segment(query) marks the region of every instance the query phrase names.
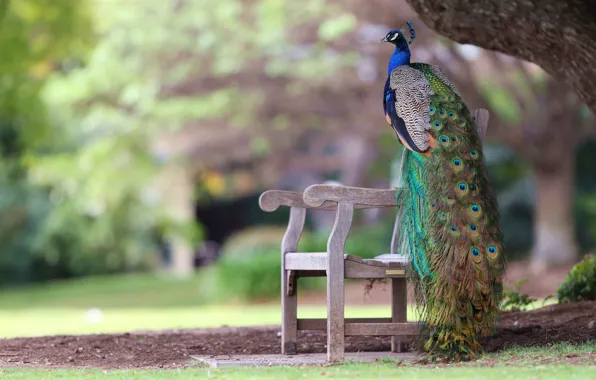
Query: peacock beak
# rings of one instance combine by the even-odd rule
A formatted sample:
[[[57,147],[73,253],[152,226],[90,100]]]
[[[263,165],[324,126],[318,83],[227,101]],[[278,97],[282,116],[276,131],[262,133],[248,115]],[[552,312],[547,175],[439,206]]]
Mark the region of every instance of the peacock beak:
[[[379,40],[379,43],[388,42],[388,41],[386,37],[382,38],[384,39]]]

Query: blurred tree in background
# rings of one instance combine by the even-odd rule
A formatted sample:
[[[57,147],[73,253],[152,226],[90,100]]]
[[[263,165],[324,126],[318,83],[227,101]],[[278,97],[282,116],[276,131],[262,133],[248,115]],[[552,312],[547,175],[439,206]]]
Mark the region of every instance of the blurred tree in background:
[[[15,158],[14,167],[22,170],[22,192],[13,178],[6,188],[22,201],[5,196],[6,213],[17,214],[14,209],[19,202],[29,209],[17,226],[18,218],[3,218],[16,245],[28,245],[27,253],[2,253],[3,269],[14,276],[3,276],[3,281],[102,273],[145,268],[154,265],[157,251],[156,237],[178,235],[192,242],[200,236],[191,215],[172,212],[172,204],[160,189],[187,186],[187,182],[172,184],[172,176],[161,178],[164,171],[190,177],[190,183],[200,167],[188,164],[188,158],[199,152],[202,165],[217,163],[218,152],[202,152],[223,137],[226,148],[241,140],[236,149],[225,151],[224,162],[265,156],[272,151],[283,151],[283,146],[273,147],[265,132],[269,126],[244,128],[254,124],[270,91],[262,80],[270,78],[284,87],[290,83],[322,83],[330,69],[350,60],[341,54],[330,55],[325,45],[352,28],[356,19],[324,1],[310,0],[299,6],[287,1],[249,2],[226,0],[213,7],[206,1],[132,1],[48,2],[16,1],[5,3],[2,39],[11,55],[12,66],[6,65],[3,71],[24,79],[20,82],[11,79],[12,89],[3,89],[5,97],[18,105],[0,111],[6,126],[5,146],[15,150],[22,142],[23,150],[11,153]],[[310,40],[321,42],[310,45],[291,44],[293,33],[305,25],[317,26]],[[182,135],[183,141],[200,144],[187,149],[176,141],[172,144],[169,135],[187,127],[199,136]],[[96,28],[97,42],[88,55],[92,35],[91,24]],[[167,197],[188,197],[187,190]],[[275,117],[283,129],[285,122],[276,111]],[[27,128],[18,128],[18,137],[13,137],[19,124],[28,123]],[[14,271],[14,265],[22,265],[23,275]],[[308,87],[294,89],[306,93]],[[31,51],[18,50],[31,45]],[[287,147],[293,141],[282,139]],[[40,48],[30,42],[39,40]]]
[[[307,0],[298,3],[285,0],[222,0],[216,3],[205,0],[122,1],[110,0],[0,0],[0,145],[0,283],[146,269],[159,266],[159,239],[177,237],[186,241],[186,263],[191,266],[192,247],[202,236],[192,211],[195,202],[255,193],[269,187],[296,188],[333,178],[348,185],[386,187],[398,143],[381,115],[381,90],[390,51],[375,42],[394,24],[396,15],[413,21],[418,33],[413,58],[446,67],[472,106],[491,109],[488,154],[491,175],[499,196],[508,247],[525,252],[531,250],[533,219],[537,219],[533,252],[537,261],[565,261],[575,256],[574,195],[579,234],[585,248],[593,245],[596,228],[590,216],[596,214],[590,151],[584,148],[576,162],[577,151],[592,132],[592,120],[576,96],[539,70],[528,70],[524,63],[482,52],[482,59],[471,62],[461,56],[457,47],[432,34],[402,1],[377,0],[364,4],[342,0]],[[359,222],[382,221],[377,233],[384,232],[385,220],[377,215],[365,215]]]
[[[42,99],[41,93],[44,85],[52,71],[68,60],[83,58],[92,41],[89,4],[83,0],[74,3],[68,0],[1,0],[0,5],[0,49],[2,56],[0,63],[0,164],[0,238],[2,242],[2,250],[0,254],[0,282],[24,281],[46,276],[51,277],[62,274],[62,267],[48,271],[42,242],[37,239],[51,208],[51,202],[47,190],[30,182],[28,177],[29,170],[26,164],[27,156],[43,150],[47,141],[53,137],[50,113]]]

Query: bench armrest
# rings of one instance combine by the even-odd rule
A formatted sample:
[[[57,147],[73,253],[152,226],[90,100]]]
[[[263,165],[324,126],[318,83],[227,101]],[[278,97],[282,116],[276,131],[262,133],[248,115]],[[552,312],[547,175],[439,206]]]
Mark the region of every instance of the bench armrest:
[[[402,189],[376,189],[353,187],[330,185],[318,185],[309,186],[303,194],[304,203],[311,207],[319,207],[327,202],[347,203],[356,206],[355,208],[372,208],[393,207],[397,206],[396,196],[398,191],[405,191]]]
[[[337,205],[332,202],[325,202],[321,205],[317,207],[314,207],[305,203],[304,201],[302,192],[279,190],[268,190],[261,194],[259,201],[259,205],[262,210],[266,212],[271,212],[275,211],[282,206],[308,209],[325,210],[331,211],[337,209]]]
[[[259,205],[262,210],[268,212],[272,212],[276,210],[281,206],[304,208],[309,208],[309,206],[304,203],[303,198],[303,193],[301,192],[277,190],[269,190],[262,193],[259,199]]]

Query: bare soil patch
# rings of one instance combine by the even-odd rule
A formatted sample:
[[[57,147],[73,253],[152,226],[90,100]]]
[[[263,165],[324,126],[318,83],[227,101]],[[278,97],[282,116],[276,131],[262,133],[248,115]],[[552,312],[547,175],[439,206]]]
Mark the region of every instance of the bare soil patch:
[[[54,367],[144,368],[178,368],[190,366],[190,355],[235,355],[278,354],[280,349],[279,326],[206,329],[77,336],[63,336],[8,339],[0,340],[0,367]],[[496,335],[483,340],[483,344],[488,353],[515,346],[534,346],[565,342],[579,343],[596,339],[596,301],[562,305],[553,305],[529,312],[507,312],[502,314]],[[389,351],[390,339],[382,337],[347,337],[347,352],[368,351]],[[298,342],[299,353],[325,353],[326,338],[324,332],[300,332]]]

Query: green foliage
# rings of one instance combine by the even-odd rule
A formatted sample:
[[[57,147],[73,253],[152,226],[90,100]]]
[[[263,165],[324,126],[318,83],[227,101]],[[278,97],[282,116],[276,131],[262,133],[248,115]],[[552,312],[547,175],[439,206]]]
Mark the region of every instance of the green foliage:
[[[0,204],[0,234],[3,243],[0,252],[0,283],[15,282],[65,275],[61,267],[50,268],[44,257],[43,245],[38,244],[37,238],[52,208],[48,190],[30,181],[26,157],[41,148],[47,139],[52,136],[50,113],[43,101],[41,93],[50,73],[69,60],[81,60],[92,44],[91,23],[87,0],[74,2],[67,0],[20,0],[16,1],[1,1],[0,6],[0,49],[3,53],[0,65],[0,190],[2,194]]]
[[[576,218],[575,222],[577,227],[578,239],[581,245],[586,251],[590,251],[596,248],[596,177],[590,174],[596,172],[596,141],[587,141],[579,151],[576,168],[575,208],[574,213]]]
[[[489,169],[489,179],[497,195],[501,222],[501,228],[504,235],[504,244],[508,259],[515,259],[525,256],[532,246],[532,235],[534,206],[534,190],[531,175],[531,171],[526,162],[522,161],[510,150],[503,146],[489,143],[484,145],[484,151]]]
[[[7,274],[0,281],[14,281],[141,269],[155,264],[155,235],[178,235],[193,241],[200,238],[200,232],[188,217],[181,219],[165,207],[155,183],[171,164],[180,164],[177,156],[152,150],[162,134],[191,123],[198,126],[205,120],[240,126],[251,125],[266,94],[262,86],[239,83],[235,74],[246,73],[253,79],[255,67],[261,68],[257,75],[279,77],[308,89],[310,85],[323,82],[331,68],[353,63],[355,57],[348,54],[327,54],[328,45],[356,26],[353,16],[338,4],[319,0],[308,0],[299,4],[285,0],[247,2],[239,0],[222,0],[215,8],[207,0],[169,1],[18,0],[0,2],[0,51],[6,52],[0,62],[0,150],[4,163],[0,167],[0,183],[5,187],[6,201],[0,204],[0,215],[20,215],[9,223],[0,224],[0,236],[11,236],[0,255],[0,272]],[[306,24],[319,25],[320,41],[302,41],[293,30]],[[257,155],[268,155],[272,142],[256,133],[249,142]]]
[[[207,269],[206,281],[203,287],[210,290],[215,301],[220,302],[233,299],[243,301],[275,299],[279,297],[281,286],[280,277],[281,265],[280,248],[281,240],[285,231],[285,227],[255,227],[240,232],[230,237],[222,249],[221,257],[214,267]],[[389,251],[391,232],[387,227],[385,223],[355,229],[349,236],[345,249],[347,253],[360,256],[364,258],[370,258]],[[297,251],[304,252],[325,252],[329,232],[322,232],[314,234],[306,232],[302,235]],[[323,289],[325,285],[325,278],[304,278],[299,280],[299,289]]]
[[[280,247],[285,228],[264,226],[246,229],[231,236],[223,246],[220,259],[213,267],[207,269],[206,278],[204,288],[209,289],[212,301],[217,302],[232,300],[246,301],[275,299],[279,297],[281,286],[280,276],[281,266]],[[300,289],[319,288],[325,283],[311,278],[300,280]],[[305,233],[303,237],[305,244],[311,246],[311,234]]]
[[[346,253],[368,259],[389,252],[392,232],[393,230],[393,219],[387,218],[375,224],[360,226],[353,228],[349,235],[344,249]],[[304,236],[301,240],[298,247],[300,251],[311,252],[325,252],[330,231],[321,231],[308,236]]]
[[[46,276],[46,270],[40,257],[42,252],[35,245],[36,235],[40,229],[44,219],[47,215],[50,207],[46,193],[40,189],[32,186],[23,180],[14,178],[14,166],[5,161],[0,161],[0,240],[2,244],[0,250],[0,284],[20,282]]]
[[[577,302],[585,300],[596,300],[596,255],[590,254],[585,256],[583,260],[574,266],[567,275],[564,281],[557,290],[557,296],[560,303],[573,302]]]
[[[212,296],[215,301],[234,300],[248,301],[258,299],[273,299],[279,297],[280,287],[280,272],[281,268],[280,257],[280,245],[285,229],[281,227],[256,227],[243,230],[231,236],[223,246],[220,259],[213,268],[209,268],[207,275],[211,282],[206,287],[212,290]]]
[[[522,279],[515,284],[514,290],[504,291],[504,300],[501,309],[524,310],[530,307],[531,304],[537,300],[526,294],[521,294],[521,287],[530,280],[526,279]]]
[[[213,290],[212,296],[214,302],[223,302],[231,300],[246,301],[275,299],[279,297],[281,287],[280,278],[281,263],[279,249],[274,250],[254,251],[245,251],[239,252],[231,257],[224,255],[216,265],[210,269],[213,273],[208,273],[211,281],[207,287]]]
[[[502,85],[495,80],[483,79],[479,84],[479,89],[483,95],[493,111],[497,112],[502,119],[508,123],[514,124],[521,120],[521,111],[519,105],[511,96],[510,92]]]

